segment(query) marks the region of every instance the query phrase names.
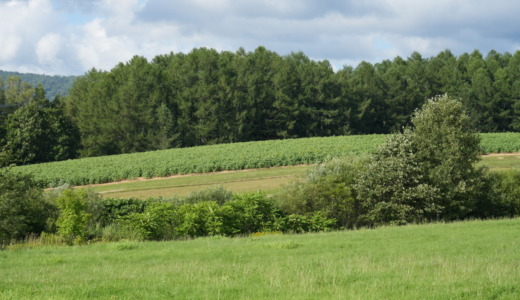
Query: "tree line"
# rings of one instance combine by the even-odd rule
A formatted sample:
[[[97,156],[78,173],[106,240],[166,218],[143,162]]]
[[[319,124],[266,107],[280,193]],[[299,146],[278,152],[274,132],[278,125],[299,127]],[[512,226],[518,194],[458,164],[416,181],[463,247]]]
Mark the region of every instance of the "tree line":
[[[149,63],[145,58],[136,56],[126,63],[120,63],[109,72],[92,70],[76,80],[66,101],[67,112],[79,129],[82,137],[82,156],[89,156],[211,144],[259,140],[354,134],[388,133],[397,131],[409,124],[411,114],[429,98],[445,93],[461,99],[470,114],[472,126],[481,132],[519,131],[520,125],[520,52],[501,54],[491,50],[485,57],[477,51],[456,57],[448,49],[431,58],[424,58],[416,52],[406,59],[400,57],[374,64],[362,62],[355,68],[345,67],[335,73],[328,61],[313,61],[301,52],[281,56],[260,46],[254,51],[219,52],[212,49],[195,49],[187,54],[179,53],[156,56]]]
[[[63,116],[70,121],[80,134],[79,156],[85,157],[212,144],[260,140],[355,134],[389,133],[399,131],[410,123],[410,115],[429,98],[443,93],[459,98],[470,115],[470,126],[481,132],[520,131],[520,50],[513,54],[493,51],[484,56],[478,51],[457,56],[446,50],[433,57],[425,58],[415,51],[406,59],[399,57],[373,64],[364,61],[355,68],[346,66],[335,72],[328,61],[313,61],[300,51],[283,56],[262,47],[250,52],[240,49],[234,52],[200,48],[187,53],[173,53],[157,56],[149,61],[143,57],[136,56],[126,63],[120,63],[110,71],[90,70],[74,82],[69,95],[60,100]],[[1,91],[7,96],[9,89]]]

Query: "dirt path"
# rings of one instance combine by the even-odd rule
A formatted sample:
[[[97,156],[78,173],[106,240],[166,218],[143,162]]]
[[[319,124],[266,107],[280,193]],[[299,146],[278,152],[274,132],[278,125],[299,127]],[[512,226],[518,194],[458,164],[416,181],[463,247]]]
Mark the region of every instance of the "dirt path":
[[[520,152],[515,152],[517,153],[492,153],[484,155],[481,156],[483,157],[488,157],[505,156],[520,156]]]

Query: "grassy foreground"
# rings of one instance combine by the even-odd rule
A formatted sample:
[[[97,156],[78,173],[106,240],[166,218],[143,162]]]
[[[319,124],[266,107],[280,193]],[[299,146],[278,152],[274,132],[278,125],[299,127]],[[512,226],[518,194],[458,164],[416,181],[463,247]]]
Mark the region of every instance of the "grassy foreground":
[[[77,247],[46,247],[0,251],[0,299],[144,299],[160,298],[169,299],[313,299],[518,299],[520,295],[520,219],[509,220],[479,221],[399,227],[386,227],[378,229],[301,235],[273,235],[239,238],[203,238],[189,241],[99,244]]]

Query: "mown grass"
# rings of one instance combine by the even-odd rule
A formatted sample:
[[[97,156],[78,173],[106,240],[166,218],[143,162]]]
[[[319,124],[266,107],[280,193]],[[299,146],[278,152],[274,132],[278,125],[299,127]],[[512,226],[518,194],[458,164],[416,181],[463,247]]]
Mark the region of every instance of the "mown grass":
[[[486,156],[482,158],[480,164],[486,166],[492,171],[504,171],[512,169],[520,169],[520,154],[518,155],[500,155]]]
[[[304,175],[309,166],[293,166],[288,167],[246,170],[237,172],[223,173],[198,174],[187,176],[130,182],[125,182],[106,185],[99,185],[88,187],[92,191],[100,193],[103,197],[118,198],[138,198],[183,196],[195,191],[205,189],[219,185],[230,191],[238,193],[261,191],[269,194],[279,191],[283,186]]]
[[[203,238],[189,241],[98,244],[72,247],[56,246],[0,251],[0,299],[254,299],[518,299],[520,295],[520,234],[520,219],[504,220],[463,222],[447,224],[434,224],[300,235],[272,235],[238,238]]]
[[[223,173],[198,174],[190,176],[157,179],[141,181],[117,183],[106,185],[98,185],[89,187],[92,191],[100,193],[103,197],[120,198],[129,198],[133,197],[143,199],[151,197],[161,197],[184,196],[192,192],[220,185],[231,192],[241,193],[258,191],[262,191],[268,194],[273,194],[281,190],[283,186],[303,176],[310,166],[292,166],[290,167],[244,170],[239,172]],[[503,171],[515,168],[520,169],[520,155],[485,156],[479,164],[486,166],[492,171]]]

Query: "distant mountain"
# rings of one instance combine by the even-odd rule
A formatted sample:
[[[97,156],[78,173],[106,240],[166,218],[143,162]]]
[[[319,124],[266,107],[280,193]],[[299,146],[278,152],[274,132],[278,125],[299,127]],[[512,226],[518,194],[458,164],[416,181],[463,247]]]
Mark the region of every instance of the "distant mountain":
[[[8,76],[16,76],[20,77],[22,81],[27,83],[34,87],[41,83],[46,92],[47,98],[52,101],[56,95],[64,96],[68,95],[70,89],[73,83],[78,76],[54,76],[38,74],[26,73],[13,72],[5,71],[0,70],[0,78],[5,82]]]

